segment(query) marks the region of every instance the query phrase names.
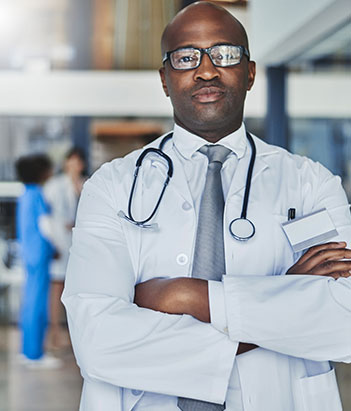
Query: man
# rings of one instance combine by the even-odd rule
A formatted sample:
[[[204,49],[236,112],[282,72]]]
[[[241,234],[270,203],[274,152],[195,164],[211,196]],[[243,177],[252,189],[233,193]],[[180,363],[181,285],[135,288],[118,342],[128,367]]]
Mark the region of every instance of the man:
[[[264,143],[255,137],[252,145],[242,122],[245,96],[255,79],[255,63],[250,60],[246,35],[242,25],[223,9],[206,2],[198,2],[182,10],[166,28],[162,38],[163,66],[160,71],[163,88],[173,103],[175,124],[172,139],[165,143],[163,152],[171,158],[174,172],[154,217],[147,222],[134,224],[152,214],[160,194],[167,169],[166,161],[152,152],[145,158],[130,198],[136,161],[141,152],[136,152],[103,166],[85,185],[80,203],[63,299],[67,309],[73,345],[84,380],[81,410],[147,410],[151,411],[200,410],[252,410],[256,411],[341,410],[334,372],[329,360],[351,362],[351,252],[345,245],[351,241],[351,220],[346,198],[339,180],[318,164]],[[281,226],[290,208],[295,208],[298,218],[326,207],[340,235],[330,243],[313,247],[303,255],[294,253]],[[257,149],[246,216],[254,222],[256,232],[246,241],[237,241],[230,233],[231,222],[240,216],[250,160]],[[150,146],[159,147],[161,137]]]

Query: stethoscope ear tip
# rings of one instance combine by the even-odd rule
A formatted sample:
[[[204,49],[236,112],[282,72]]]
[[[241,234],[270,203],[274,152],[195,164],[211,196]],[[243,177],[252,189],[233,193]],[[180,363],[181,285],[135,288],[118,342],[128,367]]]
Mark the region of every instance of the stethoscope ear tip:
[[[127,217],[125,213],[121,210],[117,213],[118,217],[127,219]]]

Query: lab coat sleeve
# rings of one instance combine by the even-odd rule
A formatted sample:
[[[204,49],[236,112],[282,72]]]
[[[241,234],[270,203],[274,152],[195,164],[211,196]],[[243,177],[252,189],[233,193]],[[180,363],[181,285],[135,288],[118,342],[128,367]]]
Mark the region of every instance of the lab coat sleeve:
[[[222,332],[228,335],[227,318],[225,300],[224,292],[224,288],[222,282],[218,281],[213,281],[209,280],[208,283],[209,307],[210,307],[210,320],[213,327]]]
[[[224,401],[238,343],[237,344],[208,324],[203,323],[190,316],[170,315],[138,307],[133,302],[135,281],[136,277],[117,212],[120,208],[113,199],[109,169],[108,165],[95,174],[91,180],[86,183],[80,201],[76,226],[73,231],[73,242],[68,268],[64,293],[62,299],[67,311],[70,331],[75,354],[84,378],[106,382],[117,386],[171,395],[188,397],[219,403]]]
[[[330,360],[344,362],[351,362],[351,277],[335,280],[330,277],[304,275],[258,276],[223,276],[228,326],[230,338],[236,341],[254,343],[264,348],[289,355],[317,361]],[[326,169],[317,165],[318,181],[308,186],[314,190],[306,201],[312,201],[312,211],[324,207],[328,209],[340,235],[335,241],[346,241],[350,248],[351,242],[351,222],[349,206],[339,178],[331,175]]]
[[[230,337],[234,340],[256,344],[263,348],[292,356],[318,361],[330,360],[344,362],[351,362],[351,278],[342,278],[335,280],[329,277],[300,275],[291,275],[287,276],[274,276],[270,277],[260,276],[250,278],[242,276],[223,278],[226,297],[228,313],[228,325]]]

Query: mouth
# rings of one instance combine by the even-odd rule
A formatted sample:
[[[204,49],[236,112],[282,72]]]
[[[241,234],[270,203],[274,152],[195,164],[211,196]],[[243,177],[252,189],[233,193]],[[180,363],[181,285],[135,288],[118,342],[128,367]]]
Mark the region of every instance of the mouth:
[[[215,86],[204,86],[192,94],[192,98],[198,102],[203,103],[210,103],[215,102],[222,98],[224,94],[223,90]]]

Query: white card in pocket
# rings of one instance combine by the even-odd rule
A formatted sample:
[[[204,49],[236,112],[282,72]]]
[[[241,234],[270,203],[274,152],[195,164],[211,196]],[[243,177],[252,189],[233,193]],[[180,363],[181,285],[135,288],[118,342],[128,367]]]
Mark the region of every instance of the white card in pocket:
[[[282,223],[282,227],[295,253],[327,241],[338,235],[337,230],[326,208],[324,208],[310,214]]]

